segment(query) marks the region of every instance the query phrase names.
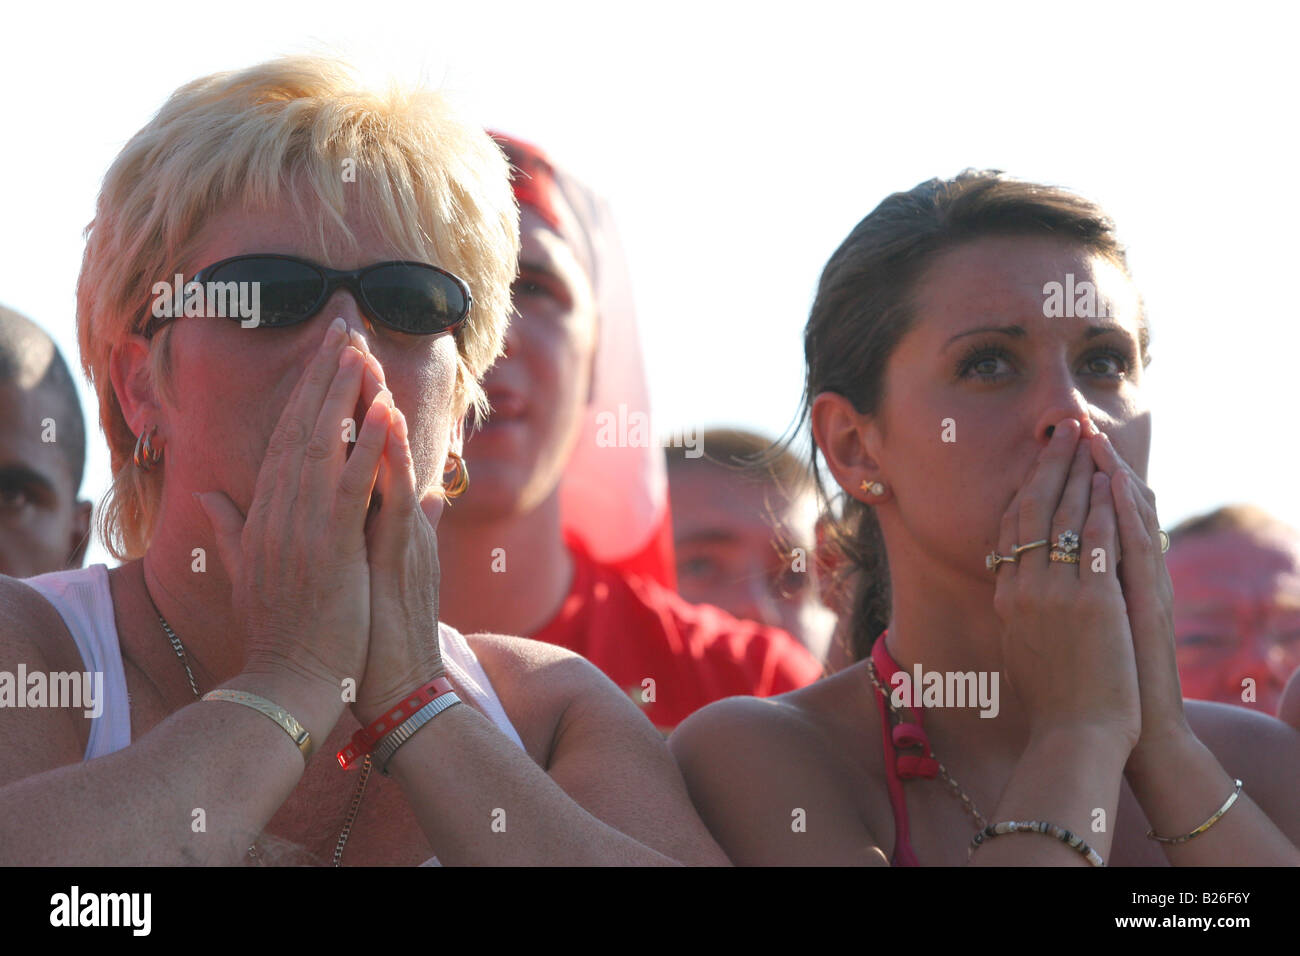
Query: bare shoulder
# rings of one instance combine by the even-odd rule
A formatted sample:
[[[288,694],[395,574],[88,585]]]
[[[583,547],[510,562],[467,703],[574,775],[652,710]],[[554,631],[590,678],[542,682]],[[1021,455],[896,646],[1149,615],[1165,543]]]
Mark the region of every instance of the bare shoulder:
[[[680,775],[659,732],[620,689],[588,660],[568,650],[532,640],[480,633],[467,638],[531,756],[576,803],[607,824],[678,862],[705,865],[725,863],[726,859],[711,838],[691,804]]]
[[[0,673],[10,680],[12,693],[25,695],[28,689],[13,675],[74,671],[83,670],[80,655],[58,612],[38,591],[15,579],[0,574]],[[0,752],[6,753],[6,760],[0,762],[0,785],[80,760],[86,744],[85,722],[74,719],[75,710],[57,707],[22,707],[0,706]],[[31,747],[31,741],[42,741],[41,747]]]
[[[727,854],[738,864],[842,864],[887,862],[865,822],[863,793],[870,790],[870,768],[859,760],[864,748],[855,745],[864,732],[861,677],[853,667],[803,688],[773,698],[733,697],[711,704],[681,723],[668,742],[698,810]]]
[[[80,653],[60,614],[42,594],[20,580],[0,574],[0,654],[5,656],[0,661],[25,662],[30,666],[33,654],[52,670],[81,670],[83,666]]]
[[[0,574],[0,621],[6,626],[0,633],[0,641],[9,638],[25,638],[33,643],[40,643],[40,634],[57,630],[67,637],[67,631],[57,611],[39,591],[20,580]]]
[[[747,753],[776,758],[816,752],[820,758],[836,764],[847,753],[859,749],[854,745],[867,729],[862,722],[864,699],[860,675],[855,667],[824,678],[810,685],[770,698],[732,697],[714,703],[696,712],[679,726],[669,742],[674,754],[711,751],[744,743]]]
[[[562,647],[529,639],[495,634],[480,633],[466,636],[466,640],[483,667],[506,712],[529,752],[540,765],[549,768],[557,739],[565,726],[576,714],[596,708],[609,709],[626,717],[639,719],[653,735],[653,728],[626,696],[597,668],[579,654]]]
[[[524,706],[523,696],[548,707],[593,689],[602,692],[608,689],[618,696],[623,696],[614,684],[597,668],[579,654],[562,647],[525,638],[482,633],[466,636],[466,641],[482,665],[503,703],[509,697],[519,706]]]
[[[1300,843],[1300,806],[1294,797],[1300,790],[1300,731],[1274,718],[1242,707],[1205,701],[1186,700],[1184,712],[1195,735],[1212,751],[1229,773],[1243,781],[1247,793],[1294,842]]]
[[[526,638],[486,633],[465,635],[466,640],[495,684],[534,680],[541,676],[574,678],[583,673],[601,674],[598,670],[579,654],[559,646]]]

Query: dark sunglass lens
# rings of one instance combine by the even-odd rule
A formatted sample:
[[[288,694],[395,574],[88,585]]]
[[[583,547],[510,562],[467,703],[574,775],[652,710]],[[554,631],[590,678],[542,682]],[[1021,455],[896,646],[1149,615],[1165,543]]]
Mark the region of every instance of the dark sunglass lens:
[[[395,330],[415,334],[430,334],[444,331],[455,325],[465,314],[467,303],[462,289],[453,279],[430,267],[407,264],[394,264],[380,267],[365,274],[362,283],[363,292],[372,308]]]
[[[272,327],[293,324],[311,316],[313,308],[320,299],[323,288],[323,276],[308,264],[284,259],[249,257],[227,263],[211,273],[210,281],[257,283],[258,325]]]

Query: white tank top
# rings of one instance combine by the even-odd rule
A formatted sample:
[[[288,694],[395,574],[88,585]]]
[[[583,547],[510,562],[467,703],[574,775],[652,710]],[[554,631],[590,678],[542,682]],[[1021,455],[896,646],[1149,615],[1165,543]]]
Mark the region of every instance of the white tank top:
[[[59,613],[75,642],[87,671],[103,673],[103,708],[99,718],[93,718],[84,759],[89,760],[128,747],[131,742],[129,703],[106,565],[99,564],[83,569],[50,573],[22,580],[47,599]],[[439,632],[442,659],[449,677],[506,736],[523,750],[522,741],[505,712],[489,679],[463,635],[440,621]]]

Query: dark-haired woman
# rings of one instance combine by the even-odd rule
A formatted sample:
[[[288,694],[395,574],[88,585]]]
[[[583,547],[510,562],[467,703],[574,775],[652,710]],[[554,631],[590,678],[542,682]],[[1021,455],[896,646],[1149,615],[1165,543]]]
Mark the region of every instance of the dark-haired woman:
[[[670,742],[702,817],[735,863],[926,865],[1300,864],[1300,733],[1261,714],[1181,699],[1171,625],[1171,599],[1154,499],[1145,482],[1151,423],[1141,388],[1148,359],[1147,320],[1112,224],[1098,207],[1072,194],[990,173],[969,172],[892,196],[857,226],[827,264],[806,330],[805,412],[820,456],[845,495],[842,545],[861,583],[853,627],[859,663],[808,688],[766,701],[739,697],[710,706],[683,724]]]

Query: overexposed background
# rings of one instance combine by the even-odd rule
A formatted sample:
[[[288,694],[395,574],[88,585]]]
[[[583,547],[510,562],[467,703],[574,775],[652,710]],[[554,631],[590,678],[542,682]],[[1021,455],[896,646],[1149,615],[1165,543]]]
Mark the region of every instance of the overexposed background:
[[[968,166],[1001,168],[1020,176],[1065,185],[1100,201],[1118,222],[1152,318],[1154,361],[1147,376],[1156,425],[1150,476],[1165,524],[1228,501],[1252,501],[1300,525],[1292,422],[1300,345],[1294,263],[1300,255],[1294,131],[1297,83],[1295,14],[1281,4],[1183,5],[996,3],[859,4],[470,2],[319,2],[291,7],[241,1],[202,6],[129,2],[88,11],[28,4],[5,11],[4,128],[0,162],[0,301],[41,322],[76,366],[75,281],[100,179],[123,144],[182,82],[288,52],[345,54],[366,71],[434,82],[483,124],[533,140],[610,197],[629,255],[659,434],[724,422],[780,434],[796,412],[802,383],[801,331],[822,264],[854,224],[889,193]],[[108,458],[90,392],[82,388],[91,446],[82,494],[97,501],[109,485]],[[97,540],[87,560],[108,560]]]

